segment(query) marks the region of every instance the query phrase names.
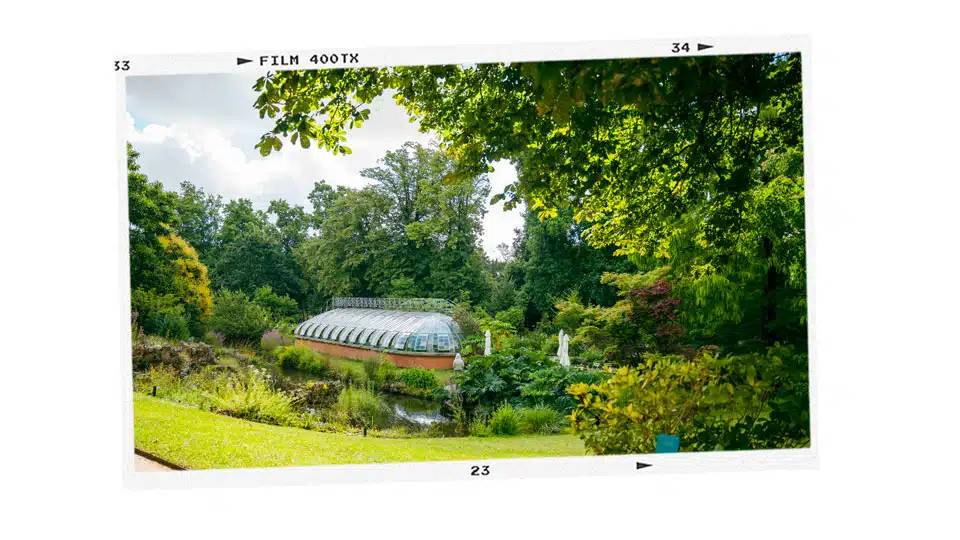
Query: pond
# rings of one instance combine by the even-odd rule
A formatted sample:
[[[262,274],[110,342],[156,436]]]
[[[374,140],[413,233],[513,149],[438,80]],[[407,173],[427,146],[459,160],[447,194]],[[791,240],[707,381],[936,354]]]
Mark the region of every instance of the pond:
[[[403,426],[409,429],[426,429],[435,424],[447,424],[450,420],[441,414],[442,403],[415,397],[384,392],[380,392],[381,397],[391,409],[393,417],[390,422],[395,426]],[[274,376],[282,376],[300,382],[304,382],[321,379],[317,376],[308,372],[278,366],[270,369]]]

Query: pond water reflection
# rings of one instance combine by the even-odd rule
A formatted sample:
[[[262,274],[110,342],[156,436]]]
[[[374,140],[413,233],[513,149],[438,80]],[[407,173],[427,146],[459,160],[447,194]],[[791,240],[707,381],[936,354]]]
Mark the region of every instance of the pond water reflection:
[[[397,394],[381,392],[380,396],[389,406],[393,416],[391,423],[395,426],[403,426],[409,429],[426,429],[435,424],[445,424],[451,420],[441,415],[442,403],[425,399]],[[321,380],[321,378],[311,373],[294,369],[276,367],[269,370],[275,376],[282,376],[300,382],[305,382],[315,380]]]

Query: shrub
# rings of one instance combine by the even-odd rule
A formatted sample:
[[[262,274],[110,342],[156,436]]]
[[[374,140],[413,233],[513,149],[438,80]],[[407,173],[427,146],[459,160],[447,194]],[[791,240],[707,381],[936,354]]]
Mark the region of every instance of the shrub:
[[[388,427],[391,414],[389,408],[379,395],[367,389],[355,387],[351,387],[344,390],[340,393],[335,407],[345,422],[358,427],[383,428]]]
[[[203,342],[214,347],[224,347],[224,337],[221,333],[213,331],[209,331],[204,334],[202,340]]]
[[[681,356],[647,355],[642,368],[622,367],[608,380],[598,384],[575,384],[568,390],[578,402],[570,420],[588,449],[597,454],[649,453],[654,450],[657,433],[672,434],[680,437],[682,450],[739,450],[801,447],[809,445],[809,399],[807,383],[807,357],[782,346],[774,346],[765,353],[721,358],[703,349],[691,360]]]
[[[217,295],[212,315],[209,321],[211,328],[222,334],[226,342],[231,343],[241,342],[256,343],[270,326],[270,315],[265,309],[251,301],[244,293],[225,290]]]
[[[603,372],[574,366],[567,368],[556,363],[531,373],[528,382],[522,388],[520,393],[524,403],[529,405],[540,404],[545,405],[564,414],[568,414],[574,407],[576,403],[573,397],[566,391],[570,386],[577,383],[596,384],[602,381],[607,377]]]
[[[487,422],[487,414],[478,414],[472,419],[469,426],[469,432],[470,436],[481,437],[488,437],[493,434]]]
[[[576,359],[577,362],[584,365],[593,366],[598,366],[603,364],[605,359],[604,352],[593,348],[586,348]]]
[[[521,392],[522,388],[531,381],[532,372],[557,365],[537,351],[524,350],[507,354],[494,354],[490,356],[473,356],[463,371],[455,375],[453,379],[462,394],[467,408],[472,411],[477,406],[494,407],[504,402],[518,405],[523,403]]]
[[[458,326],[463,336],[468,337],[480,333],[481,329],[479,323],[471,311],[469,304],[465,303],[460,303],[453,309],[451,316],[454,321]]]
[[[429,390],[437,386],[438,382],[433,372],[430,370],[418,367],[402,369],[399,374],[400,380],[406,385],[411,388],[423,390]]]
[[[332,381],[310,381],[296,386],[292,393],[297,405],[303,408],[317,410],[326,409],[331,407],[338,402],[339,396],[344,389],[344,385],[339,381],[334,380]]]
[[[254,367],[237,374],[224,374],[217,378],[213,391],[204,393],[206,408],[224,414],[254,421],[280,425],[298,425],[298,416],[295,411],[293,397],[275,389],[266,373]]]
[[[494,316],[496,320],[507,324],[514,329],[519,329],[523,327],[524,317],[523,310],[517,305],[506,310],[499,312]]]
[[[254,292],[253,302],[267,311],[272,322],[277,325],[294,322],[300,315],[300,309],[296,301],[287,295],[278,295],[273,291],[271,286],[267,285],[259,288]]]
[[[557,334],[552,334],[549,336],[544,338],[540,348],[541,352],[549,356],[556,356],[557,352],[559,348],[559,338]]]
[[[541,405],[531,408],[526,408],[518,410],[519,418],[519,425],[522,432],[530,434],[553,434],[561,431],[563,423],[563,415],[559,412],[551,408]]]
[[[364,374],[369,381],[376,385],[383,385],[390,384],[398,380],[400,375],[400,369],[390,361],[378,356],[377,358],[363,361]]]
[[[263,351],[269,355],[275,352],[278,347],[292,344],[292,342],[289,338],[278,332],[273,330],[264,333],[261,338],[260,342],[260,346]]]
[[[135,316],[135,323],[141,327],[146,333],[173,339],[187,339],[190,335],[189,326],[185,309],[181,301],[174,294],[158,294],[154,292],[140,289],[136,289],[131,292],[131,306]]]
[[[494,411],[488,422],[488,426],[491,432],[496,435],[516,435],[519,431],[519,416],[516,410],[510,404],[505,404]]]
[[[512,338],[510,344],[510,348],[515,349],[527,349],[540,352],[544,352],[549,355],[553,355],[557,352],[555,347],[553,351],[544,351],[544,342],[547,341],[547,336],[539,332],[528,332],[521,335],[518,335]]]
[[[279,361],[281,366],[288,369],[294,369],[311,373],[322,376],[330,375],[332,371],[329,365],[322,356],[311,349],[305,347],[290,345],[278,347],[276,350],[276,356]]]

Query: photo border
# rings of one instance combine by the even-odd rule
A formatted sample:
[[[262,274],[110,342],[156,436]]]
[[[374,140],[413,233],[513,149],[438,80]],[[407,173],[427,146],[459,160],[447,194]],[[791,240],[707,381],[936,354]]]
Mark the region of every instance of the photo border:
[[[812,145],[808,142],[812,120],[810,71],[812,45],[809,36],[778,36],[651,39],[632,41],[532,44],[469,45],[444,47],[362,48],[321,47],[307,51],[264,51],[241,53],[205,53],[193,55],[132,55],[115,59],[115,66],[127,62],[130,70],[117,72],[117,139],[115,148],[119,183],[120,310],[118,319],[126,328],[125,356],[120,359],[123,390],[123,472],[125,488],[245,487],[265,485],[302,485],[405,481],[486,480],[499,479],[747,471],[819,468],[818,440],[816,306],[816,266],[813,209],[816,187],[812,177]],[[610,59],[682,56],[713,56],[772,53],[798,51],[801,55],[802,104],[804,141],[805,225],[807,260],[807,312],[810,427],[810,447],[795,449],[700,452],[572,457],[442,461],[243,469],[213,469],[158,472],[135,472],[130,312],[130,290],[128,198],[126,159],[126,78],[131,76],[262,72],[283,69],[335,69],[389,66]],[[262,55],[297,55],[301,58],[332,52],[358,54],[359,62],[343,65],[301,65],[282,68],[261,65],[256,61],[236,66],[236,57],[257,59]],[[671,53],[674,42],[712,45],[703,51]],[[485,476],[470,476],[471,466],[488,465],[492,474]],[[637,462],[651,466],[638,468]]]

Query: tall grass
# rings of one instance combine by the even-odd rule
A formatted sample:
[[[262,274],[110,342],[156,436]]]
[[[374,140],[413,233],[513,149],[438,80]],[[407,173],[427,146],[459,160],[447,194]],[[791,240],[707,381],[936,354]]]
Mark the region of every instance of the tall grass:
[[[491,432],[495,435],[516,435],[519,431],[519,415],[515,409],[509,404],[504,404],[492,413],[488,422],[488,426]]]
[[[344,422],[360,427],[385,428],[390,424],[391,411],[385,401],[375,392],[367,388],[357,387],[351,387],[343,390],[339,395],[337,403],[334,408]]]
[[[400,369],[390,361],[379,355],[376,359],[363,360],[363,367],[366,378],[376,384],[389,384],[397,381],[400,375]]]
[[[256,368],[252,368],[241,373],[229,375],[225,374],[217,377],[213,390],[204,392],[201,407],[223,414],[255,421],[280,425],[296,425],[300,423],[300,418],[294,407],[294,399],[285,393],[276,389],[268,379],[266,373]]]
[[[541,405],[531,408],[526,408],[518,410],[519,420],[519,427],[522,432],[530,434],[553,434],[558,433],[562,430],[564,418],[561,413],[551,408]]]

